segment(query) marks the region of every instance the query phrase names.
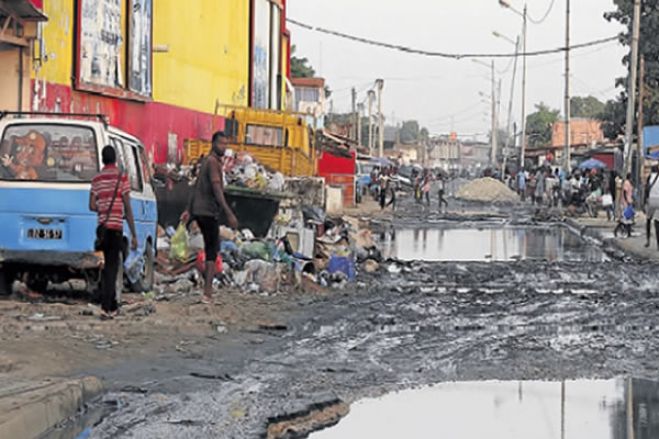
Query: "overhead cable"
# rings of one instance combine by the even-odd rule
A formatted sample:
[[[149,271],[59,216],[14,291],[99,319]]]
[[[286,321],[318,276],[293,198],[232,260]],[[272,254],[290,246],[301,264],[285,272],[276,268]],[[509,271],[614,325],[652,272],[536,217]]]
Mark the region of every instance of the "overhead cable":
[[[457,60],[471,58],[508,58],[518,56],[540,56],[564,52],[567,50],[574,50],[599,45],[618,40],[619,35],[564,47],[534,51],[515,53],[451,53],[412,48],[405,46],[378,41],[367,38],[352,35],[341,32],[310,25],[298,21],[287,17],[287,22],[305,29],[338,37],[365,44],[389,49],[411,54],[415,54],[424,56],[445,58]]]

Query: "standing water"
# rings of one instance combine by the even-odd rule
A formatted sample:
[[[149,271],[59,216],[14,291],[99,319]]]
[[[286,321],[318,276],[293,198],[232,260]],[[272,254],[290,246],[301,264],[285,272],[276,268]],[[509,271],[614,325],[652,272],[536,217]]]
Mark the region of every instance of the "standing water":
[[[589,244],[566,228],[561,226],[550,228],[523,226],[506,226],[504,227],[469,228],[423,229],[403,229],[388,237],[383,244],[385,256],[405,260],[446,261],[507,261],[532,259],[551,261],[603,261],[604,253],[597,247]]]
[[[410,390],[358,402],[351,407],[350,414],[336,426],[311,435],[311,439],[391,438],[522,439],[557,439],[562,438],[595,439],[656,439],[659,435],[659,418],[653,415],[659,408],[659,384],[642,380],[621,379],[604,381],[530,382],[476,382],[448,383],[415,390]]]

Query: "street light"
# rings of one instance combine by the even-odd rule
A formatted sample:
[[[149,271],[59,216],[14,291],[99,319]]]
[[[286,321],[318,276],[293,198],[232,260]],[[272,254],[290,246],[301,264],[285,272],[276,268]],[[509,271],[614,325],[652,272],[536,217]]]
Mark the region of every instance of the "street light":
[[[520,161],[521,167],[524,167],[525,159],[524,159],[526,147],[526,87],[527,65],[527,21],[528,17],[527,10],[527,5],[524,6],[523,12],[520,12],[511,6],[508,0],[499,0],[499,4],[519,15],[523,18],[522,40],[523,62],[522,85],[522,118],[521,116],[522,131]]]
[[[519,43],[507,36],[496,31],[492,31],[492,35],[498,38],[500,38],[508,42],[513,45],[517,45]]]

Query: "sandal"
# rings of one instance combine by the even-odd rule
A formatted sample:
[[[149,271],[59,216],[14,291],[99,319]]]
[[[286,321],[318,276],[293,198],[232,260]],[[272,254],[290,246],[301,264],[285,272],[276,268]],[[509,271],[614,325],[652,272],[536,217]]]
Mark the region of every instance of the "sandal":
[[[202,304],[208,305],[212,305],[213,303],[213,301],[212,297],[209,297],[205,295],[202,295],[202,299],[201,297],[200,302]]]

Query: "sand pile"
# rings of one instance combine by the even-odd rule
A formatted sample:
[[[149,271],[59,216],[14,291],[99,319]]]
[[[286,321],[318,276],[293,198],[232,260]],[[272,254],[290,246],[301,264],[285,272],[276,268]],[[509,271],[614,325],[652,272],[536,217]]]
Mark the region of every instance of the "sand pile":
[[[456,198],[469,201],[490,202],[515,202],[519,199],[516,193],[509,189],[506,185],[499,181],[489,177],[474,180],[462,186],[456,194]]]

